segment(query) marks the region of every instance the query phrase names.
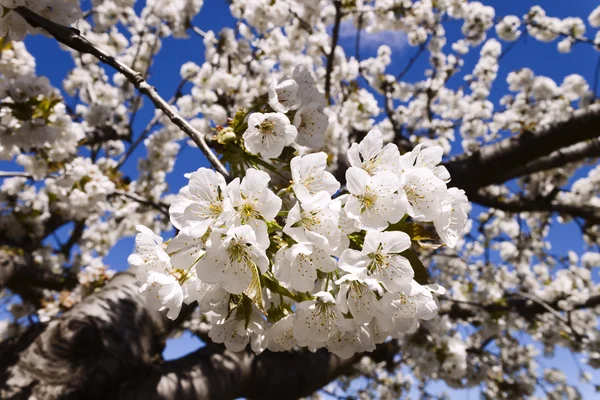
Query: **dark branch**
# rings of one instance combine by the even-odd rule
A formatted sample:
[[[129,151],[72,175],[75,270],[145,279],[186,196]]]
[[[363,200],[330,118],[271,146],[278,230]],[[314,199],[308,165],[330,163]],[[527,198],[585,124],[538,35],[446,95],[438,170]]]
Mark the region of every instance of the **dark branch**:
[[[544,171],[564,166],[571,163],[583,160],[587,158],[596,157],[600,157],[600,139],[593,139],[588,141],[579,143],[556,151],[551,154],[511,170],[498,178],[498,182],[505,182],[517,177],[529,175],[537,172]]]
[[[515,295],[509,294],[505,299],[505,301],[492,304],[485,304],[465,302],[452,302],[452,306],[440,313],[445,314],[454,319],[467,320],[477,316],[481,310],[487,313],[504,312],[513,312],[528,320],[533,320],[535,316],[542,314],[548,313],[548,309],[540,302],[531,301],[530,299]],[[600,294],[591,296],[585,301],[574,306],[575,310],[594,308],[600,306]],[[561,310],[558,304],[560,300],[556,300],[546,304],[560,313]]]
[[[57,40],[67,46],[81,53],[93,55],[103,63],[110,66],[125,76],[139,91],[145,95],[154,103],[155,107],[163,111],[166,116],[178,127],[191,138],[202,151],[212,165],[225,177],[229,176],[228,172],[220,161],[207,145],[204,135],[197,130],[171,107],[143,77],[140,73],[130,68],[91,43],[76,30],[53,22],[24,7],[18,7],[13,10],[23,17],[31,26],[44,29]]]
[[[600,134],[600,105],[593,105],[585,109],[575,111],[572,117],[564,121],[557,122],[536,132],[524,132],[518,135],[507,138],[497,143],[483,147],[474,154],[461,156],[445,164],[452,177],[451,185],[464,189],[471,197],[478,189],[488,185],[502,182],[506,169],[516,165],[524,165],[564,148],[588,140],[597,138]]]
[[[588,205],[580,204],[566,204],[556,200],[549,201],[544,198],[535,199],[521,198],[516,198],[504,199],[486,194],[477,193],[473,194],[468,195],[470,200],[484,206],[491,207],[499,210],[516,213],[523,212],[547,212],[563,214],[573,217],[579,217],[585,219],[590,225],[600,224],[600,208]]]
[[[325,94],[326,98],[330,103],[331,87],[331,76],[333,71],[335,55],[339,38],[339,34],[342,17],[342,5],[340,0],[333,0],[336,12],[332,36],[332,40],[330,52],[327,56],[327,66],[325,80]]]

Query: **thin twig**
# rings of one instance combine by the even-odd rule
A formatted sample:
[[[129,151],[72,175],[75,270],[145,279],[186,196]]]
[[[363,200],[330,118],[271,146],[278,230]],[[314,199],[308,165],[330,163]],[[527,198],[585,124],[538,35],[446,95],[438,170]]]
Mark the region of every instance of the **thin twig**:
[[[336,12],[335,17],[334,25],[332,35],[332,42],[330,51],[327,57],[327,66],[325,80],[325,94],[326,98],[330,103],[331,85],[331,77],[333,70],[334,65],[335,51],[337,47],[339,38],[339,34],[342,17],[342,5],[340,0],[334,0],[334,4]]]
[[[363,18],[364,14],[361,13],[358,18],[358,23],[356,36],[355,45],[355,55],[358,62],[359,68],[359,73],[361,70],[361,65],[360,67],[361,59],[360,50],[361,34],[363,26]]]
[[[424,51],[429,41],[429,37],[425,42],[420,45],[418,51],[410,58],[408,63],[402,71],[397,75],[396,79],[397,81],[401,81],[402,79],[410,70],[412,68],[419,57]]]
[[[28,173],[24,172],[20,172],[14,171],[16,172],[8,171],[10,172],[0,171],[0,178],[20,177],[22,177],[30,179],[32,178],[32,175]]]
[[[597,61],[594,75],[594,79],[592,88],[592,92],[595,98],[596,98],[600,97],[600,93],[598,93],[598,89],[600,77],[600,56],[599,56]]]
[[[125,197],[135,201],[141,204],[147,205],[155,209],[160,212],[168,218],[170,217],[167,204],[161,203],[157,203],[149,199],[140,196],[136,194],[117,190],[112,193],[114,195]]]
[[[169,119],[192,139],[201,150],[215,169],[229,179],[229,174],[226,168],[208,146],[204,135],[197,130],[179,114],[157,93],[156,89],[143,79],[142,75],[95,46],[82,36],[79,31],[53,22],[24,7],[18,7],[13,10],[20,15],[32,26],[44,29],[57,40],[67,46],[77,51],[95,56],[103,63],[110,66],[125,76],[138,90],[149,98],[158,109],[162,110]]]
[[[536,296],[520,291],[516,291],[515,294],[525,298],[539,304],[557,319],[570,329],[575,336],[577,336],[578,340],[581,341],[583,336],[576,330],[572,327],[568,320],[549,304],[542,299]]]
[[[207,33],[198,27],[193,25],[190,25],[190,29],[199,36],[205,39],[207,35]],[[215,39],[212,39],[211,42],[213,43],[217,43],[219,42]]]
[[[117,168],[121,168],[129,158],[135,150],[147,137],[151,131],[153,127],[157,124],[161,116],[160,114],[155,114],[151,120],[146,126],[143,131],[137,139],[131,145],[126,152],[119,161]],[[169,100],[168,104],[171,105],[181,97],[183,88],[185,84],[188,80],[184,78],[180,82],[173,97]]]

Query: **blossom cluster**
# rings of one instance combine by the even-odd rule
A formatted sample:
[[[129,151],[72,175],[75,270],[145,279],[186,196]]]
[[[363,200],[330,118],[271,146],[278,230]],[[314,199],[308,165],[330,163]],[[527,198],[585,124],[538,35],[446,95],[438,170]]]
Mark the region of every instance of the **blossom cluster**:
[[[22,41],[28,33],[34,34],[41,33],[44,31],[28,24],[22,16],[13,10],[18,7],[24,7],[56,23],[64,25],[69,25],[81,17],[81,11],[79,5],[79,0],[0,0],[0,37],[7,37],[12,40]]]
[[[394,143],[384,144],[382,132],[373,129],[358,143],[352,144],[346,155],[349,165],[343,186],[328,169],[328,154],[309,150],[322,145],[328,120],[323,111],[325,103],[309,72],[299,66],[291,77],[272,83],[263,104],[218,134],[219,143],[243,150],[232,170],[240,175],[229,182],[219,173],[203,167],[187,176],[189,181],[169,208],[170,219],[178,234],[166,242],[146,226],[137,226],[136,251],[129,258],[149,305],[158,310],[166,309],[168,318],[177,318],[183,303],[197,302],[210,324],[209,337],[237,352],[250,343],[254,352],[288,350],[295,346],[307,347],[312,350],[325,347],[342,357],[369,350],[387,338],[416,330],[420,320],[429,320],[437,315],[438,305],[435,295],[445,293],[441,286],[425,282],[426,271],[411,248],[413,240],[439,240],[438,245],[455,246],[460,239],[467,220],[469,204],[463,190],[447,187],[449,172],[440,164],[443,148],[418,146],[403,155]],[[277,183],[279,171],[289,170],[289,185]],[[298,154],[287,159],[288,150]]]

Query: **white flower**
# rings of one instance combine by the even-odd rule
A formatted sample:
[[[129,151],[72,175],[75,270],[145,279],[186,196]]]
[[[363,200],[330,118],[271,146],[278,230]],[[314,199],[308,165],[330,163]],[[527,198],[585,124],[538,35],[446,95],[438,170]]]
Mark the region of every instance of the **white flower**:
[[[335,282],[340,288],[336,300],[339,305],[340,310],[345,313],[350,312],[354,320],[359,324],[365,324],[369,323],[376,313],[378,301],[375,292],[382,294],[383,290],[376,280],[369,278],[364,279],[355,274],[348,273]]]
[[[293,126],[285,115],[280,113],[252,113],[248,119],[248,128],[243,136],[247,150],[254,154],[259,154],[265,158],[274,158],[280,155],[284,147],[293,143],[297,135],[297,128]]]
[[[328,341],[326,345],[329,351],[343,359],[348,359],[355,353],[375,350],[375,343],[371,334],[366,327],[358,325],[351,320],[345,319],[340,323],[340,328]]]
[[[294,116],[293,123],[297,130],[297,136],[296,141],[299,145],[314,148],[320,148],[324,146],[325,142],[325,135],[329,122],[328,116],[323,112],[322,107],[319,103],[313,102],[303,106],[297,110]]]
[[[384,284],[387,289],[391,291],[397,291],[412,280],[414,276],[414,272],[409,261],[404,257],[399,254],[410,248],[411,243],[410,238],[406,233],[397,231],[387,232],[368,231],[365,237],[363,247],[361,251],[350,249],[345,250],[342,254],[339,261],[339,265],[341,269],[347,272],[352,273],[362,278],[370,277],[375,279]]]
[[[298,97],[301,101],[302,105],[307,105],[316,102],[323,108],[326,104],[326,100],[324,94],[318,91],[318,90],[315,86],[315,81],[310,72],[302,65],[298,65],[293,72],[293,79],[298,85]]]
[[[239,294],[248,288],[252,280],[253,274],[266,272],[269,263],[264,250],[257,241],[255,233],[250,226],[244,225],[228,229],[226,236],[216,231],[212,234],[204,256],[198,262],[196,268],[198,278],[208,283],[220,283],[221,287],[230,293]]]
[[[428,168],[417,168],[409,170],[405,175],[405,184],[403,188],[400,192],[400,203],[406,207],[406,212],[412,217],[418,220],[427,221],[435,220],[438,216],[440,211],[441,203],[447,191],[446,184],[440,179]]]
[[[319,292],[315,294],[316,299],[302,302],[297,304],[296,309],[297,316],[293,323],[293,334],[295,339],[299,342],[309,342],[324,343],[336,333],[338,329],[338,325],[343,319],[342,313],[336,304],[332,295],[327,292]]]
[[[189,175],[189,185],[180,191],[178,198],[174,201],[169,210],[172,224],[178,229],[189,228],[190,232],[193,236],[200,237],[210,228],[221,225],[225,216],[224,211],[230,209],[223,195],[226,185],[224,177],[219,173],[206,168],[201,168]]]
[[[295,343],[295,340],[293,336],[293,323],[296,315],[288,315],[278,321],[269,328],[266,333],[267,347],[270,350],[275,352],[288,351],[292,349]]]
[[[397,223],[403,216],[405,211],[401,204],[398,203],[398,197],[396,191],[399,185],[397,176],[390,172],[384,171],[379,173],[374,176],[370,176],[365,170],[355,167],[351,167],[346,171],[347,187],[351,195],[348,199],[344,208],[349,217],[359,220],[363,228],[367,228],[381,230],[385,229],[389,223]]]
[[[521,23],[519,17],[512,15],[508,15],[503,18],[501,22],[496,25],[496,32],[498,36],[502,39],[506,41],[513,41],[517,39],[521,34],[519,28]]]
[[[283,248],[278,251],[274,268],[274,272],[277,279],[286,284],[293,289],[302,292],[313,291],[317,277],[317,269],[326,272],[331,272],[335,270],[336,264],[326,251],[303,243],[293,245],[289,248]]]
[[[331,173],[326,171],[327,165],[327,154],[322,152],[294,157],[291,161],[290,166],[292,178],[292,187],[297,198],[302,202],[310,201],[313,196],[322,191],[327,192],[330,196],[336,193],[340,186],[340,184]]]
[[[185,230],[180,232],[177,236],[170,241],[167,246],[166,251],[170,256],[170,262],[175,269],[187,270],[195,264],[204,253],[205,243],[202,237],[198,238],[190,235]]]
[[[341,205],[339,201],[331,199],[326,192],[321,192],[315,196],[311,202],[305,202],[302,206],[298,203],[290,210],[283,231],[298,242],[309,242],[322,249],[333,250],[339,246],[341,237],[338,227],[340,209]]]
[[[341,208],[339,216],[338,229],[339,229],[341,238],[339,247],[331,253],[339,257],[343,251],[349,247],[350,241],[348,236],[352,233],[360,231],[360,222],[357,220],[348,216],[345,209]],[[350,196],[346,194],[336,198],[344,207],[347,201]]]
[[[183,293],[183,302],[186,304],[191,304],[196,300],[200,306],[204,302],[204,298],[213,285],[208,284],[199,280],[195,274],[195,271],[189,271],[186,279],[181,285]],[[229,296],[228,293],[221,289],[222,292]],[[201,310],[204,312],[209,310],[203,309],[201,306]]]
[[[423,286],[413,280],[402,286],[401,290],[397,293],[388,292],[379,300],[379,310],[381,314],[378,319],[381,324],[387,327],[392,335],[400,333],[414,331],[418,325],[417,319],[425,320],[429,320],[437,316],[439,308],[439,303],[432,293],[444,294],[445,290],[441,287],[437,285],[433,287]]]
[[[253,351],[258,354],[264,350],[264,331],[266,322],[261,317],[254,306],[247,327],[244,316],[240,313],[239,309],[233,313],[228,319],[219,323],[213,324],[209,332],[209,336],[214,343],[224,343],[227,349],[234,352],[238,352],[244,350],[250,339],[252,339],[251,346]]]
[[[438,165],[441,163],[443,154],[444,153],[443,148],[439,146],[435,146],[424,148],[422,144],[418,144],[411,152],[408,152],[400,157],[400,163],[402,172],[408,172],[414,169],[423,168],[428,168],[433,172],[435,176],[445,182],[449,181],[450,175],[446,168],[446,167]]]
[[[349,163],[353,167],[357,167],[362,169],[369,173],[369,175],[374,175],[382,171],[388,171],[396,173],[398,171],[400,154],[396,145],[392,143],[383,146],[383,137],[381,132],[377,130],[371,130],[359,144],[353,143],[347,153]]]
[[[148,228],[142,225],[137,225],[136,228],[139,233],[136,235],[135,242],[136,243],[135,252],[128,257],[128,263],[137,268],[136,273],[136,279],[140,282],[146,282],[148,275],[153,272],[158,272],[165,273],[171,269],[170,259],[163,247],[163,239]]]
[[[402,292],[397,293],[387,292],[379,301],[380,316],[377,320],[385,330],[390,334],[397,337],[398,334],[413,331],[418,327],[417,314],[419,305],[417,299]],[[405,286],[410,288],[410,285]]]
[[[161,311],[168,308],[167,317],[174,320],[179,314],[183,301],[184,294],[180,284],[174,276],[159,272],[151,272],[148,276],[146,282],[139,289],[140,294],[144,295],[149,307]]]
[[[468,214],[471,208],[464,191],[454,187],[448,190],[446,195],[441,204],[441,211],[438,217],[433,220],[437,232],[443,242],[450,248],[454,248],[457,242],[462,235],[468,218]]]
[[[277,216],[282,204],[282,200],[278,197],[268,188],[268,184],[271,178],[266,172],[253,169],[246,170],[246,175],[240,183],[239,177],[235,179],[226,187],[226,192],[233,209],[232,213],[228,217],[227,226],[232,227],[246,225],[250,226],[255,232],[257,240],[264,249],[268,249],[270,241],[268,235],[266,221],[271,221]]]
[[[591,26],[594,27],[600,27],[600,6],[598,6],[592,11],[588,17],[588,21]]]
[[[286,113],[291,110],[295,110],[299,108],[301,104],[300,100],[297,95],[299,85],[292,79],[288,78],[279,83],[273,82],[269,87],[268,91],[269,105],[275,112]]]

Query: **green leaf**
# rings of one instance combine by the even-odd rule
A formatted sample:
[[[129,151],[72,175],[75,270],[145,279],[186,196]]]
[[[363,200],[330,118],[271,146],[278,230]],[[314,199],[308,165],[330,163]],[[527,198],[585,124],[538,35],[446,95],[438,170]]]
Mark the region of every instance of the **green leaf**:
[[[5,50],[9,50],[13,48],[13,45],[11,41],[6,37],[0,37],[0,52]]]
[[[261,279],[264,286],[268,288],[271,292],[275,293],[280,294],[289,298],[296,300],[296,296],[291,292],[287,289],[280,285],[276,278],[269,273],[261,275]]]
[[[267,312],[267,318],[268,322],[273,323],[271,324],[275,323],[284,317],[285,315],[283,307],[281,305],[277,306],[273,303],[271,303],[271,305]]]
[[[253,300],[248,297],[248,296],[244,294],[242,299],[240,311],[242,310],[245,323],[245,327],[247,330],[250,320],[250,319],[252,312],[253,307],[252,306]],[[237,316],[238,318],[239,316],[239,310]]]
[[[348,237],[350,241],[350,248],[356,250],[361,250],[363,246],[364,242],[365,236],[364,232],[360,231],[361,232],[357,232],[349,234]]]
[[[228,306],[228,311],[226,316],[227,320],[235,309],[236,310],[241,303],[242,298],[238,295],[232,294],[229,295]]]
[[[417,256],[412,250],[409,249],[399,254],[408,259],[414,271],[415,277],[414,275],[414,280],[418,282],[419,284],[424,285],[429,283],[429,276],[427,270],[421,261]]]
[[[442,245],[437,243],[440,242],[440,238],[433,227],[412,222],[398,222],[400,223],[393,224],[388,227],[387,231],[401,231],[408,234],[412,241],[417,242],[422,247],[435,249]]]
[[[252,278],[250,284],[244,293],[263,313],[265,312],[263,303],[262,294],[262,289],[260,276],[260,272],[257,266],[253,263],[251,268],[252,270]]]

